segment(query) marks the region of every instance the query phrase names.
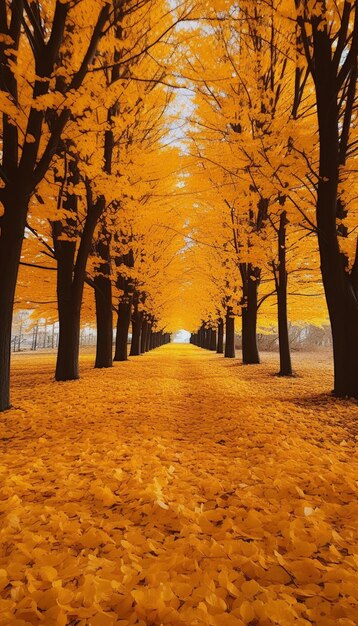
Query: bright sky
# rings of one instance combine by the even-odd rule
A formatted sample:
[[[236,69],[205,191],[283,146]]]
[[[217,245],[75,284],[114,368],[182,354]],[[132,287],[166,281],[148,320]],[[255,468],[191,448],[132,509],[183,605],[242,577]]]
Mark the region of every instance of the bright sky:
[[[190,334],[188,331],[184,330],[179,330],[178,332],[173,335],[172,336],[171,341],[174,343],[188,343],[190,338]]]

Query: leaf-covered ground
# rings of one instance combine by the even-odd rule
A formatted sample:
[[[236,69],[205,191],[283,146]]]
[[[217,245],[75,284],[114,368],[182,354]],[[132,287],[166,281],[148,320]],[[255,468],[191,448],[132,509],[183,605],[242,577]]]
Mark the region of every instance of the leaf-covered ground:
[[[328,398],[331,382],[329,362],[316,355],[296,357],[297,378],[285,380],[274,377],[276,356],[264,355],[264,365],[245,367],[194,347],[171,345],[105,371],[91,370],[92,355],[83,357],[83,379],[69,383],[53,383],[53,355],[17,356],[14,360],[14,408],[1,418],[0,573],[0,625],[88,626],[137,625],[288,626],[354,626],[358,623],[357,534],[357,462],[354,458],[358,413],[357,404]]]

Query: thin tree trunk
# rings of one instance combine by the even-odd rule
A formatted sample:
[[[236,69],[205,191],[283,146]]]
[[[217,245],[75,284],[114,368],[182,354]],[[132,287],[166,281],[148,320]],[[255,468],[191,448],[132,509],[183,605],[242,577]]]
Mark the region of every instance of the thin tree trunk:
[[[132,298],[126,295],[120,302],[118,308],[116,343],[114,359],[116,361],[126,361],[128,358],[128,337],[131,318],[132,306]]]
[[[38,320],[33,330],[33,331],[32,350],[35,351],[37,350],[37,346],[38,330]]]
[[[220,318],[218,322],[218,331],[217,348],[216,350],[218,354],[223,354],[224,350],[224,323],[222,318]]]
[[[204,349],[205,345],[205,330],[203,326],[199,329],[199,343],[200,347]]]
[[[61,381],[75,379],[79,379],[79,365],[78,360],[80,329],[80,310],[81,302],[73,293],[73,269],[75,250],[75,242],[65,241],[60,241],[57,250],[57,260],[58,264],[57,279],[57,293],[59,320],[59,339],[56,368],[55,376],[56,380]]]
[[[18,351],[21,351],[21,347],[23,334],[23,319],[21,316],[19,331],[18,349]]]
[[[212,351],[216,351],[217,347],[217,333],[216,329],[211,329],[210,340],[210,350]]]
[[[144,354],[146,352],[147,342],[148,324],[147,319],[143,318],[142,325],[141,341],[141,345],[140,350],[141,350],[141,354]]]
[[[47,320],[45,320],[45,324],[43,337],[42,346],[44,348],[46,348],[47,329]]]
[[[106,275],[98,275],[94,278],[95,288],[95,300],[96,316],[97,332],[96,351],[95,368],[108,368],[112,366],[113,338],[113,325],[112,302],[112,288],[111,281]]]
[[[112,367],[113,341],[113,323],[112,300],[112,285],[110,276],[111,270],[110,260],[111,248],[110,250],[111,239],[106,227],[105,221],[102,217],[100,231],[97,240],[94,244],[93,251],[97,254],[98,260],[96,269],[98,273],[94,276],[96,318],[97,332],[95,368],[107,368]]]
[[[278,320],[279,353],[280,355],[280,367],[279,376],[293,376],[290,350],[288,324],[287,301],[287,284],[288,278],[286,264],[286,228],[287,220],[285,210],[280,214],[280,221],[278,233],[278,278],[276,286],[277,292]]]
[[[244,364],[256,364],[260,362],[257,341],[257,321],[258,299],[258,280],[256,274],[250,264],[248,264],[248,270],[246,290],[246,296],[244,304],[242,308],[242,360]]]
[[[152,328],[152,321],[148,319],[147,324],[146,343],[146,352],[150,351],[151,350],[151,346]]]
[[[142,313],[138,311],[138,305],[135,304],[133,313],[132,318],[132,339],[130,352],[130,356],[137,356],[141,354],[140,349],[141,330],[142,322]]]
[[[5,211],[0,220],[0,335],[0,412],[10,408],[10,369],[11,347],[11,332],[16,284],[25,228],[25,218],[27,210],[27,202],[14,194],[3,200]],[[19,212],[22,217],[18,218]]]
[[[225,322],[226,329],[225,338],[225,354],[224,352],[226,358],[235,358],[235,317],[232,310],[232,307],[227,307]]]

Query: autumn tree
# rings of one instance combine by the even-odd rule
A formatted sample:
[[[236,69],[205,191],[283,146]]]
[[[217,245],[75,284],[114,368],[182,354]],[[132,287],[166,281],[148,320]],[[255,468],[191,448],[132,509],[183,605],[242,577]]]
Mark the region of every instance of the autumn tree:
[[[0,220],[0,295],[0,410],[5,410],[10,406],[9,391],[10,347],[12,312],[19,264],[30,198],[45,175],[59,144],[62,133],[70,117],[70,106],[66,103],[67,98],[72,99],[82,84],[110,16],[110,3],[95,0],[84,3],[58,1],[41,4],[17,1],[10,4],[3,0],[0,7],[1,57],[2,161],[0,171],[2,183],[0,197],[2,209]],[[58,91],[58,76],[68,76],[68,81],[61,80],[62,88]],[[70,76],[65,59],[69,54],[72,60]],[[75,55],[72,47],[75,38],[79,44]]]
[[[319,142],[319,160],[316,190],[317,198],[316,210],[318,239],[323,281],[332,330],[334,353],[334,393],[338,396],[358,397],[358,260],[355,230],[356,216],[354,209],[355,198],[349,190],[357,156],[357,69],[358,47],[358,3],[354,1],[333,2],[329,0],[311,1],[296,0],[295,4],[300,35],[299,48],[306,59],[308,69],[313,79],[316,102]]]

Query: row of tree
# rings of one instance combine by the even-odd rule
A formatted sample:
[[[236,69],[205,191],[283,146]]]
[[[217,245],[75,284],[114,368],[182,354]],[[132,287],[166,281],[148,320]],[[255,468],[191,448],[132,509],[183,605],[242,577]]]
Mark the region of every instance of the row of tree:
[[[205,347],[213,346],[215,332],[221,338],[223,320],[226,324],[227,355],[234,356],[234,319],[241,317],[243,363],[259,363],[257,341],[258,311],[262,311],[262,327],[273,316],[272,298],[276,297],[276,315],[279,339],[281,375],[292,375],[288,327],[288,321],[324,319],[327,310],[322,299],[325,295],[333,335],[335,395],[358,397],[358,313],[357,200],[358,100],[357,95],[358,5],[356,1],[304,0],[265,0],[254,2],[242,0],[237,3],[222,3],[213,20],[199,25],[188,50],[185,77],[195,94],[187,138],[188,184],[195,197],[196,211],[191,220],[190,236],[194,242],[187,254],[193,291],[200,291],[204,276],[207,289],[190,327],[196,330],[191,341]]]
[[[126,359],[129,326],[132,321],[132,353],[137,354],[176,328],[190,328],[195,343],[222,343],[226,323],[226,352],[233,357],[235,320],[240,317],[244,363],[258,363],[257,328],[278,324],[281,374],[292,374],[287,321],[322,322],[326,317],[325,296],[332,329],[336,395],[358,397],[358,318],[357,195],[356,170],[358,143],[357,98],[358,0],[250,0],[178,3],[149,0],[0,0],[0,106],[1,110],[0,221],[0,411],[10,407],[9,389],[12,315],[15,306],[59,324],[56,380],[79,378],[79,345],[81,324],[97,320],[96,368],[112,366],[113,313],[117,315],[115,358]]]
[[[169,192],[176,183],[178,151],[170,146],[171,121],[169,108],[175,89],[166,81],[175,58],[174,27],[188,15],[186,6],[173,7],[164,0],[49,0],[38,2],[0,0],[0,91],[1,125],[0,206],[0,411],[9,408],[11,330],[16,286],[16,306],[20,309],[41,309],[52,322],[58,318],[59,328],[56,380],[79,378],[79,349],[82,312],[89,308],[85,301],[94,295],[97,330],[96,367],[110,367],[112,363],[113,311],[118,314],[115,359],[127,359],[128,326],[132,320],[132,355],[168,340],[159,319],[164,319],[167,293],[161,285],[161,271],[173,262],[182,243],[180,214],[169,211],[164,188]],[[162,227],[162,221],[173,229],[169,239]]]

